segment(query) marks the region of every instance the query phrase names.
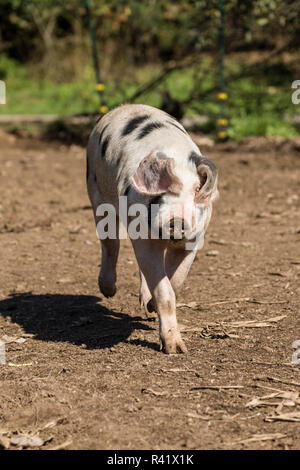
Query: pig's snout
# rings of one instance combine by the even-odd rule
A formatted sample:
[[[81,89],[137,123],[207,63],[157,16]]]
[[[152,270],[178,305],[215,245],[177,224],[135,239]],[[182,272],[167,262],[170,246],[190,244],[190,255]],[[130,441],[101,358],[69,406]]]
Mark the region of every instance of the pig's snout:
[[[176,217],[171,219],[169,223],[169,228],[167,224],[166,230],[167,229],[169,229],[170,239],[179,240],[181,240],[186,237],[184,236],[191,231],[188,223],[183,219],[179,217]]]

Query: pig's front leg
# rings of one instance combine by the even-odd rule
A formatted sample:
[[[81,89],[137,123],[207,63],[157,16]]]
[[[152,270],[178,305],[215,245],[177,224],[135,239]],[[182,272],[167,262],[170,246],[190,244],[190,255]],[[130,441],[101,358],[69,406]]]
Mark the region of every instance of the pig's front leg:
[[[161,241],[151,240],[142,240],[132,240],[132,242],[136,257],[141,270],[144,275],[155,305],[159,318],[160,337],[163,351],[169,354],[174,353],[181,352],[185,353],[187,350],[179,332],[176,317],[176,297],[170,281],[165,271],[164,260],[165,245]]]
[[[165,268],[167,275],[176,294],[177,294],[184,282],[196,255],[196,250],[191,251],[170,246],[168,245],[165,258]]]

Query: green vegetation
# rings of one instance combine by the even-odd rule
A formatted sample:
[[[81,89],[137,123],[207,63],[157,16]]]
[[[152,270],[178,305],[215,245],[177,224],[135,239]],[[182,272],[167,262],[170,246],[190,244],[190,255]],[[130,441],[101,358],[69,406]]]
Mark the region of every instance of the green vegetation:
[[[141,102],[161,107],[163,93],[168,91],[170,96],[179,103],[185,115],[196,114],[209,116],[208,122],[196,130],[216,134],[220,107],[217,97],[219,89],[218,52],[218,24],[219,20],[218,1],[150,0],[143,2],[136,0],[93,0],[93,17],[96,29],[101,71],[105,86],[103,97],[109,108],[123,102]],[[0,27],[0,78],[7,83],[7,104],[0,107],[0,114],[56,114],[60,115],[97,114],[99,107],[99,97],[95,89],[95,79],[83,1],[60,2],[53,0],[1,0],[0,15],[7,19]],[[226,4],[226,77],[228,98],[225,103],[225,115],[229,122],[228,136],[238,140],[247,135],[281,135],[287,137],[297,135],[300,130],[284,117],[300,114],[300,107],[291,103],[291,82],[300,78],[300,67],[297,58],[300,33],[299,7],[296,3],[279,0],[255,0],[247,2],[228,0]],[[161,77],[142,94],[138,91],[157,77]]]

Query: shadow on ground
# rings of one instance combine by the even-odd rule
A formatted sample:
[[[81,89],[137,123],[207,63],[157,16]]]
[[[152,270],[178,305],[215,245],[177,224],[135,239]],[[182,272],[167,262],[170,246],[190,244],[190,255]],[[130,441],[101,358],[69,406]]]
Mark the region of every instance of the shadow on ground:
[[[153,349],[158,350],[157,344],[143,340],[127,340],[133,331],[139,329],[148,331],[154,329],[145,323],[144,318],[137,316],[133,317],[125,313],[116,312],[101,305],[100,298],[95,296],[50,294],[36,295],[29,292],[27,293],[13,294],[6,299],[0,301],[0,314],[4,317],[10,317],[13,322],[21,326],[26,334],[33,334],[36,339],[47,341],[66,341],[78,345],[85,344],[88,349],[98,349],[111,347],[121,342],[129,342]]]

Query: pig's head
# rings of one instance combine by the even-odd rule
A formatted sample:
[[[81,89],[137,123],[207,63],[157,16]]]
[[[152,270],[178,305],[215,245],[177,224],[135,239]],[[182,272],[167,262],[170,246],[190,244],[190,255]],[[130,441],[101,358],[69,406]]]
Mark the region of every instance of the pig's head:
[[[218,195],[217,184],[217,170],[215,164],[209,159],[195,152],[191,152],[187,160],[182,160],[175,168],[175,159],[167,157],[163,152],[155,152],[143,159],[133,177],[132,182],[135,189],[143,198],[148,207],[148,222],[153,236],[165,239],[169,239],[178,244],[188,240],[192,240],[204,234],[210,218],[212,202]]]

